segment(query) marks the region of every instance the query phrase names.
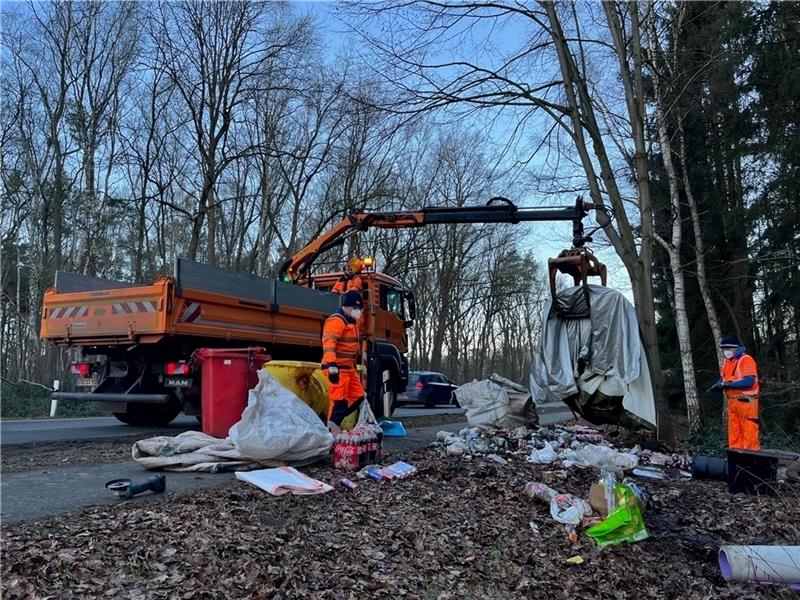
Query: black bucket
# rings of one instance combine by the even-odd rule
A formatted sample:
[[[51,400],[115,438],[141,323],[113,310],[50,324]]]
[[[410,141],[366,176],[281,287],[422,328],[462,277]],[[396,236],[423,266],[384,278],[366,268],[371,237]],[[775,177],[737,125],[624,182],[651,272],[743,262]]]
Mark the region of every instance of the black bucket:
[[[728,464],[726,459],[706,456],[694,456],[692,466],[692,474],[694,478],[703,479],[728,480]]]

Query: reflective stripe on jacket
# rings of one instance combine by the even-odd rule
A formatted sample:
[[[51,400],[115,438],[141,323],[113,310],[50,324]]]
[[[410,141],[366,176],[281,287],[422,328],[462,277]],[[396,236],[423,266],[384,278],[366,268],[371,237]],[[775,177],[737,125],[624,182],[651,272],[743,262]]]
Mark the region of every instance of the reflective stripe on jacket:
[[[323,329],[322,340],[323,352],[322,367],[338,366],[343,369],[354,369],[361,349],[357,323],[339,311],[330,316],[325,322]]]

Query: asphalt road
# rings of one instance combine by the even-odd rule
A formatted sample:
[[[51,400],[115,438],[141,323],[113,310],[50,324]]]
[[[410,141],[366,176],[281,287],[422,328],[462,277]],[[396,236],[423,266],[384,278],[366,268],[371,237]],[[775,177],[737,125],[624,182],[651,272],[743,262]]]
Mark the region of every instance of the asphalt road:
[[[0,482],[0,521],[4,525],[67,513],[85,507],[120,503],[119,499],[112,496],[105,487],[105,483],[113,479],[128,478],[134,481],[143,481],[153,474],[132,461],[114,463],[38,468],[22,472],[4,474]],[[144,494],[128,501],[139,503],[162,502],[174,492],[185,492],[234,484],[234,473],[167,473],[167,495]],[[420,428],[408,428],[406,438],[384,438],[384,450],[389,461],[404,460],[408,451],[424,448],[434,440],[437,432],[441,430],[456,431],[466,426],[466,422]],[[333,473],[327,483],[336,484],[336,478]]]
[[[0,522],[7,524],[66,513],[85,507],[120,502],[103,487],[110,479],[127,478],[137,481],[145,480],[150,474],[132,461],[97,464],[41,467],[22,472],[3,474],[0,484]],[[111,418],[100,417],[81,419],[49,419],[30,421],[2,421],[2,444],[78,440],[108,440],[140,434],[144,437],[153,436],[158,430],[173,435],[188,429],[197,429],[198,425],[194,417],[180,417],[167,428],[159,430],[126,426]],[[435,439],[436,432],[441,430],[458,431],[467,425],[465,421],[420,428],[408,427],[405,438],[385,438],[384,446],[388,460],[403,460],[407,452],[425,447]],[[205,473],[167,473],[167,493],[191,491],[231,484],[234,478],[232,473],[209,474]],[[430,409],[401,408],[394,415],[399,420],[410,416],[440,414],[464,414],[460,408]],[[568,412],[540,414],[540,424],[546,425],[563,421],[571,417]],[[129,501],[146,503],[163,501],[165,496],[147,494]]]
[[[0,445],[12,444],[83,440],[99,440],[140,435],[144,437],[162,433],[166,435],[176,435],[185,430],[200,429],[197,420],[193,417],[181,415],[167,426],[156,428],[135,427],[123,424],[113,417],[99,417],[66,419],[4,420],[0,422]],[[401,420],[406,417],[441,414],[463,414],[464,410],[456,408],[440,408],[434,409],[407,407],[402,407],[395,411],[393,418]]]

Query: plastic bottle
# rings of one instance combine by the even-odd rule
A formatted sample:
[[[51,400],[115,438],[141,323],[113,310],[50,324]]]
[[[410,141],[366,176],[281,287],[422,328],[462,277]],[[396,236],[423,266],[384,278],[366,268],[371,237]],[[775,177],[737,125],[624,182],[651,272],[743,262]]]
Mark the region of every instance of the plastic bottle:
[[[368,434],[369,464],[377,464],[377,439],[376,434],[374,430],[370,430]]]
[[[376,426],[375,430],[376,436],[376,464],[381,464],[383,461],[383,450],[382,446],[383,436],[383,431],[380,426]]]
[[[349,444],[349,470],[358,470],[360,467],[360,457],[357,437],[354,431],[348,432]]]
[[[368,431],[365,427],[360,430],[360,436],[363,456],[362,461],[364,466],[368,466],[370,464],[369,455],[369,440]]]
[[[332,459],[333,463],[333,468],[337,469],[341,468],[342,462],[342,450],[343,446],[342,441],[342,437],[341,433],[337,433],[334,437],[333,448],[333,455]]]

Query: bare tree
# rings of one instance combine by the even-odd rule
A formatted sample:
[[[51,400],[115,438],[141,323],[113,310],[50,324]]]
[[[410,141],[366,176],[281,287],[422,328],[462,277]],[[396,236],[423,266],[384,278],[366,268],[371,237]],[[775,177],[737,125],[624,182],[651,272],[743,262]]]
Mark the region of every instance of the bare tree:
[[[671,439],[670,422],[663,393],[664,380],[660,362],[653,292],[653,215],[645,137],[644,75],[638,18],[631,10],[629,29],[622,21],[626,9],[621,4],[603,3],[606,30],[583,31],[577,6],[543,1],[534,5],[509,2],[441,2],[424,0],[416,3],[394,2],[358,4],[354,18],[387,18],[394,34],[380,39],[364,34],[385,60],[381,67],[396,86],[401,97],[393,109],[415,111],[464,106],[467,111],[517,109],[521,124],[529,121],[542,124],[541,116],[548,119],[569,138],[571,148],[554,150],[569,163],[574,153],[592,202],[600,206],[611,205],[617,218],[612,226],[599,215],[605,233],[625,267],[631,282],[635,305],[658,402],[660,435]],[[473,59],[467,58],[470,36],[476,32],[475,27],[492,22],[500,31],[504,22],[513,19],[529,26],[529,35],[520,47],[497,55],[477,51]],[[612,112],[625,111],[613,124],[602,121],[608,112],[591,69],[591,50],[604,50],[607,59],[617,61],[617,93],[623,100]],[[444,40],[461,42],[458,49],[444,47]],[[623,131],[624,144],[610,132],[612,128]],[[622,158],[628,170],[621,171],[614,157]],[[628,180],[633,182],[633,198],[626,192]],[[582,5],[582,10],[593,11],[592,6]],[[572,24],[567,33],[565,23]]]
[[[693,360],[691,338],[686,303],[686,291],[681,252],[683,222],[681,213],[680,190],[681,182],[672,156],[673,150],[668,128],[666,105],[660,68],[660,60],[663,55],[657,33],[654,13],[650,11],[645,17],[649,40],[649,48],[651,60],[649,70],[653,87],[657,130],[659,138],[662,161],[667,174],[671,214],[671,234],[668,240],[654,232],[655,239],[665,250],[668,254],[672,278],[674,310],[676,319],[678,342],[680,350],[685,394],[689,421],[691,429],[698,429],[700,422],[700,408]],[[638,7],[634,7],[631,14],[633,19],[637,18]]]
[[[205,224],[208,219],[207,246],[207,259],[210,264],[217,263],[216,236],[218,199],[217,186],[221,175],[232,162],[252,152],[252,148],[243,147],[230,137],[232,126],[244,119],[243,107],[247,99],[258,93],[262,74],[267,64],[278,55],[303,43],[306,35],[307,21],[285,20],[286,8],[275,4],[237,0],[229,2],[185,2],[159,5],[155,41],[164,59],[155,67],[166,71],[183,101],[183,108],[189,120],[192,134],[191,148],[197,157],[200,179],[188,253],[189,258],[196,258]]]
[[[97,208],[92,211],[81,211],[85,218],[85,240],[83,244],[83,256],[80,260],[81,271],[94,274],[93,253],[100,229],[108,226],[105,214],[109,200],[109,178],[119,152],[119,126],[121,115],[121,97],[126,91],[124,85],[138,50],[139,25],[137,5],[130,3],[110,3],[97,1],[76,5],[77,12],[74,35],[71,39],[72,59],[66,64],[72,81],[70,106],[66,116],[72,136],[80,149],[83,195],[82,201]],[[101,172],[98,160],[104,160],[104,184],[100,190],[97,179]],[[99,156],[102,147],[105,157]]]

